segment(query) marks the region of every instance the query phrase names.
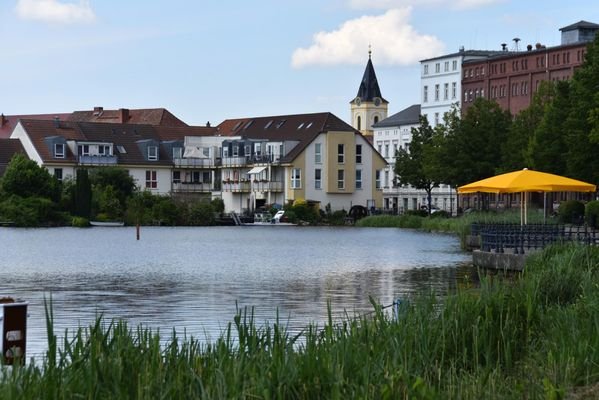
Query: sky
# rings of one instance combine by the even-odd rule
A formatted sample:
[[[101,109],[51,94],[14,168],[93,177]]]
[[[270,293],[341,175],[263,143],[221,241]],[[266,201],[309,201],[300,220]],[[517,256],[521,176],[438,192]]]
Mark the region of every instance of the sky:
[[[66,113],[101,106],[107,109],[166,108],[188,124],[203,125],[208,121],[213,125],[232,118],[319,112],[331,112],[348,122],[350,114],[349,101],[355,97],[368,59],[369,46],[383,97],[389,101],[389,115],[420,102],[420,60],[456,52],[459,48],[499,50],[502,42],[512,46],[514,37],[521,38],[520,47],[539,42],[548,46],[560,44],[560,28],[581,20],[599,23],[599,2],[584,0],[515,0],[221,0],[0,0],[0,114]]]

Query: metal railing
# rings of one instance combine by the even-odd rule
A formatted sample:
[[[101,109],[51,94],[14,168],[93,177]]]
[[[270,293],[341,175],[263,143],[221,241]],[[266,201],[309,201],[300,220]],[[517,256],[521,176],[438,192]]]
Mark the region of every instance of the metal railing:
[[[118,162],[117,156],[111,155],[113,156],[97,155],[78,155],[78,161],[79,165],[116,165]]]
[[[552,224],[531,224],[527,225],[511,224],[472,224],[470,233],[474,236],[480,236],[481,240],[481,250],[487,252],[525,254],[532,250],[542,249],[552,244],[570,242],[577,242],[589,245],[595,245],[599,244],[599,232],[585,226],[576,226]]]
[[[178,182],[173,184],[173,192],[210,192],[216,189],[212,183],[188,182]]]
[[[188,168],[208,168],[215,167],[216,163],[214,159],[208,158],[175,158],[174,161],[175,167],[183,168],[187,167]]]

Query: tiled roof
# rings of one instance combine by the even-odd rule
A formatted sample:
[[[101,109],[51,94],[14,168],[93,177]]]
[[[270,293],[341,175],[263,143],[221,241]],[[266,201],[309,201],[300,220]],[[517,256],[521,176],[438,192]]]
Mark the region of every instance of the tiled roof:
[[[568,31],[578,29],[599,29],[599,25],[594,23],[582,20],[580,21],[575,23],[559,29],[561,32]]]
[[[408,107],[405,109],[373,125],[374,128],[389,127],[395,127],[407,125],[418,124],[420,120],[421,108],[420,104],[416,104]]]
[[[154,140],[158,142],[169,140],[183,140],[185,136],[197,135],[200,131],[205,133],[207,129],[215,130],[214,128],[194,127],[167,128],[141,124],[113,124],[86,122],[62,121],[58,124],[54,121],[34,120],[25,119],[20,121],[44,163],[74,163],[78,161],[67,147],[64,159],[54,158],[45,141],[46,138],[56,136],[81,142],[98,142],[110,143],[114,145],[113,154],[117,157],[119,165],[146,165],[150,164],[157,165],[170,165],[171,155],[167,153],[163,146],[159,146],[159,156],[157,161],[147,161],[145,156],[140,149],[139,143],[148,140]],[[118,146],[122,146],[125,150],[124,154],[118,151]]]
[[[19,120],[25,118],[41,120],[52,120],[57,117],[63,120],[71,114],[60,113],[58,114],[47,114],[25,115],[0,115],[0,139],[5,138],[9,138],[14,128],[17,124]]]
[[[95,110],[83,111],[74,111],[67,119],[72,121],[83,122],[116,123],[143,124],[158,126],[187,126],[187,124],[179,119],[170,112],[164,108],[146,109],[127,109],[123,108],[118,110],[106,110],[101,107],[95,107]]]
[[[154,126],[154,130],[162,141],[175,140],[183,140],[185,136],[208,136],[217,134],[217,127],[189,126],[180,127],[160,126]]]
[[[18,153],[24,154],[26,155],[25,151],[20,141],[15,139],[0,139],[0,176],[2,176],[8,164],[13,156]]]
[[[256,139],[266,139],[272,141],[300,141],[281,161],[290,162],[298,155],[321,133],[332,131],[346,131],[361,134],[348,124],[331,113],[324,113],[302,114],[233,119],[223,121],[218,127],[218,133],[223,136],[241,136]]]

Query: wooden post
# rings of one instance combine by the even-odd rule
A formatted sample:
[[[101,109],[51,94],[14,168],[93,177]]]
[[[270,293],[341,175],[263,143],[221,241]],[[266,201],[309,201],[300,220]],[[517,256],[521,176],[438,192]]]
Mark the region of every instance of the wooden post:
[[[139,240],[140,240],[140,225],[138,222],[136,225],[136,239]]]

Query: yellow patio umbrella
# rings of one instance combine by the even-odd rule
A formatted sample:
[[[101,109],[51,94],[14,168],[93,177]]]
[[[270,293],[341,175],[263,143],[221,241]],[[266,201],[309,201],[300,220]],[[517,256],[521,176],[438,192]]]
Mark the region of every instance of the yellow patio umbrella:
[[[515,193],[538,192],[557,192],[561,191],[580,192],[596,192],[596,186],[585,182],[557,175],[526,169],[499,175],[458,187],[458,194],[464,194],[480,192],[491,193]],[[526,221],[526,201],[524,201],[524,213]]]

